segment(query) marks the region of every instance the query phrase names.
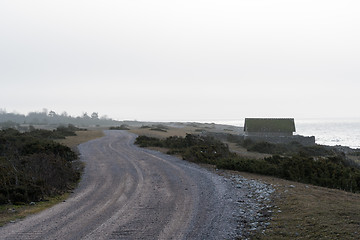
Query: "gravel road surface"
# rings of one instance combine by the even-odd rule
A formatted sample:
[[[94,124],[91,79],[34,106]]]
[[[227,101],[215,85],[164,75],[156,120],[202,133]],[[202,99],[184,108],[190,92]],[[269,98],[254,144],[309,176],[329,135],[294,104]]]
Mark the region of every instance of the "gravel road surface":
[[[251,186],[247,188],[239,188],[239,179],[224,178],[186,161],[154,151],[140,148],[133,144],[136,135],[123,131],[106,131],[106,136],[90,141],[79,146],[82,160],[86,163],[84,175],[78,187],[68,200],[40,213],[0,228],[0,239],[137,239],[233,239],[237,236],[241,236],[248,227],[244,222],[250,224],[250,220],[255,218],[257,213],[261,210],[252,196],[248,197]],[[241,220],[243,226],[239,229],[239,220],[243,216],[248,216]],[[253,212],[252,216],[244,214],[248,210]]]

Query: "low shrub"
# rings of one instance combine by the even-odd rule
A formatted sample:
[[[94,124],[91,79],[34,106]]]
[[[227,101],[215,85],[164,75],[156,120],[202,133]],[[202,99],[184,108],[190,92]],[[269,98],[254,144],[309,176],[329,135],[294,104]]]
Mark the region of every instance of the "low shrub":
[[[110,130],[130,130],[128,126],[124,124],[123,124],[119,126],[113,126],[108,129]]]
[[[80,174],[79,170],[75,169],[72,163],[79,157],[70,148],[50,140],[49,137],[54,132],[43,130],[39,131],[35,130],[31,132],[21,133],[15,130],[7,129],[0,132],[0,204],[4,204],[10,202],[16,204],[20,204],[32,201],[37,201],[47,196],[53,196],[62,193],[67,190],[80,178]]]
[[[160,139],[151,137],[144,136],[140,136],[136,138],[135,144],[139,145],[141,147],[163,147],[164,145]]]
[[[230,152],[228,146],[221,142],[211,137],[207,137],[188,134],[185,138],[179,137],[171,137],[164,139],[152,138],[144,136],[140,136],[136,139],[136,143],[142,147],[148,147],[152,146],[169,148],[168,154],[181,154],[183,159],[194,162],[212,164],[219,168],[269,175],[289,180],[349,191],[354,192],[360,192],[360,169],[348,165],[346,158],[340,154],[335,154],[331,150],[320,147],[305,147],[301,146],[297,143],[291,143],[286,150],[293,149],[292,155],[281,156],[277,155],[263,159],[250,159],[242,157]],[[276,153],[279,148],[275,144],[247,142],[248,146],[252,146],[256,150]],[[311,154],[316,155],[324,154],[323,156],[314,158]],[[301,148],[304,152],[295,152]]]

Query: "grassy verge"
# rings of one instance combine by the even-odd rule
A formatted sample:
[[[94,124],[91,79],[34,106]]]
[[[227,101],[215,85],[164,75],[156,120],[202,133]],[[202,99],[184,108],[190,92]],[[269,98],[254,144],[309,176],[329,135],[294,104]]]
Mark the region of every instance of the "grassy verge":
[[[13,222],[26,217],[26,216],[40,212],[46,209],[66,200],[70,194],[71,193],[65,193],[65,194],[47,199],[47,201],[38,202],[34,205],[0,205],[0,226],[2,226],[10,222]]]
[[[283,240],[296,239],[317,240],[340,239],[359,239],[360,233],[360,194],[351,193],[335,189],[332,189],[299,183],[278,178],[250,173],[227,170],[215,170],[215,166],[204,164],[200,165],[217,174],[225,176],[232,175],[239,175],[248,179],[254,179],[268,184],[272,184],[276,190],[273,201],[274,208],[269,225],[264,233],[257,232],[249,239],[266,240]],[[161,150],[165,153],[165,148]]]
[[[56,140],[56,141],[69,147],[73,149],[75,149],[79,144],[104,136],[103,131],[99,129],[95,129],[93,130],[81,131],[77,131],[76,134],[78,135],[74,136],[70,136],[63,139]]]
[[[134,128],[129,131],[138,135],[144,135],[150,137],[163,138],[161,139],[166,138],[172,136],[179,136],[184,137],[189,133],[195,133],[196,128],[194,127],[174,128],[168,127],[165,129],[166,128],[162,128],[167,131],[161,131],[151,130],[154,128],[151,126],[144,126],[140,128]]]
[[[47,201],[38,202],[34,205],[12,205],[8,204],[4,205],[0,205],[0,227],[7,223],[20,219],[32,214],[37,213],[41,211],[51,207],[57,204],[62,202],[68,198],[70,194],[69,192],[65,193],[65,194],[47,199]],[[65,145],[73,149],[75,149],[77,145],[90,140],[102,137],[104,135],[102,131],[103,130],[95,129],[96,130],[80,131],[76,132],[77,136],[70,136],[65,139],[56,140],[56,141]]]
[[[360,194],[351,193],[339,190],[326,188],[289,181],[277,178],[242,172],[236,172],[240,175],[249,179],[253,179],[272,184],[276,189],[275,204],[277,207],[274,211],[270,224],[265,233],[259,233],[251,239],[271,240],[269,239],[353,239],[359,239],[360,231]]]

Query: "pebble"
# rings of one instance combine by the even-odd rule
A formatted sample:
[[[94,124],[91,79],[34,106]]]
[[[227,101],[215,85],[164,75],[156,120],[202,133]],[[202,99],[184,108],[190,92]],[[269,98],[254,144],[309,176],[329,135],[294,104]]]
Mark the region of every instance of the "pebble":
[[[274,205],[272,205],[272,195],[275,191],[274,185],[263,183],[250,178],[250,180],[238,175],[228,174],[230,175],[225,176],[232,181],[232,186],[240,192],[242,192],[238,199],[234,199],[234,203],[236,203],[237,210],[237,214],[233,213],[233,216],[237,216],[237,221],[239,225],[236,231],[237,237],[241,239],[246,239],[250,238],[251,234],[258,231],[263,233],[266,229],[266,227],[270,225],[271,215],[273,212]],[[279,209],[278,212],[282,212]]]

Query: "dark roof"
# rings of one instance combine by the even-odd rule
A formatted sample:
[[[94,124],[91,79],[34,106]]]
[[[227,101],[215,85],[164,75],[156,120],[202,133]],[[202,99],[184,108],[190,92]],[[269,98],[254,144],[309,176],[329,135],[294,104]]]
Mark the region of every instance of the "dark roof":
[[[292,118],[245,118],[245,120],[244,131],[249,132],[295,132],[295,126],[294,119]]]

